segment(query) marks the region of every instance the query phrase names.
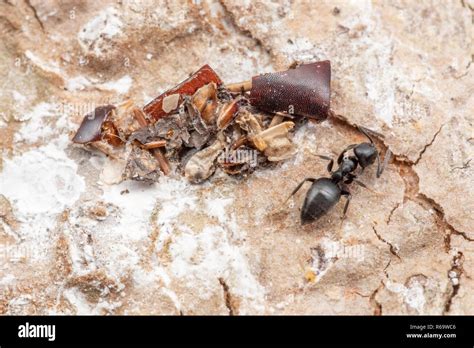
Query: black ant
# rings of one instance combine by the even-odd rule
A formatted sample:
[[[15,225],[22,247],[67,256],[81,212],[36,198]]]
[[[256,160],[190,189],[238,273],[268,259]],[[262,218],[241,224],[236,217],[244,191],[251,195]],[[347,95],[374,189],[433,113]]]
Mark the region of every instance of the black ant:
[[[346,185],[354,182],[363,187],[367,188],[364,184],[356,179],[357,175],[353,174],[359,164],[362,167],[362,173],[364,169],[377,161],[377,178],[380,177],[391,156],[391,152],[387,149],[383,163],[381,166],[379,153],[372,139],[365,128],[358,127],[359,131],[369,139],[370,143],[351,144],[344,149],[337,158],[338,169],[332,172],[334,160],[329,157],[318,155],[320,157],[329,161],[327,169],[331,176],[317,179],[313,178],[305,178],[293,191],[287,200],[297,193],[306,181],[311,181],[312,185],[308,191],[301,210],[301,224],[308,224],[318,219],[325,214],[340,200],[341,196],[347,197],[343,213],[343,218],[345,217],[350,201],[352,197]],[[346,152],[353,150],[353,155],[346,156]]]

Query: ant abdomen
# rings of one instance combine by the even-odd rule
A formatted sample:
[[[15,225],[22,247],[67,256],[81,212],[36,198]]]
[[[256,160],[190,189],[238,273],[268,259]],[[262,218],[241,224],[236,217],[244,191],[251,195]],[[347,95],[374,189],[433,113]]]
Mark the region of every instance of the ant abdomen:
[[[340,199],[341,195],[341,191],[338,185],[333,182],[328,178],[321,178],[314,181],[306,196],[304,203],[301,210],[301,224],[311,223],[327,213]]]

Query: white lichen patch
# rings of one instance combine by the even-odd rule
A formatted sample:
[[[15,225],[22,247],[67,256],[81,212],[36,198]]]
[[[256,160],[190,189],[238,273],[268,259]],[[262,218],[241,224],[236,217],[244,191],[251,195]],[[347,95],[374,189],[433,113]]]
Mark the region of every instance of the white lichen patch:
[[[78,39],[80,44],[85,51],[89,51],[99,56],[107,46],[112,38],[122,33],[123,22],[120,18],[117,10],[113,7],[109,7],[92,19],[82,28],[78,34]]]
[[[90,79],[84,76],[75,76],[66,80],[65,88],[71,92],[84,90],[92,85],[92,83]]]
[[[127,239],[133,240],[138,240],[147,236],[150,231],[150,223],[149,218],[155,205],[157,186],[146,185],[131,181],[127,181],[117,185],[105,185],[102,187],[104,192],[102,196],[102,200],[113,204],[119,208],[118,224],[115,227],[112,233],[119,235]],[[128,190],[128,194],[121,194],[124,190]]]
[[[185,281],[189,287],[194,287],[197,281],[201,285],[197,289],[196,296],[206,300],[212,293],[212,289],[216,287],[216,280],[223,277],[234,295],[242,299],[240,314],[262,312],[264,308],[264,290],[250,270],[246,259],[240,247],[233,245],[230,241],[225,227],[209,225],[205,227],[200,233],[196,234],[188,228],[183,228],[173,239],[173,243],[169,249],[173,259],[171,269],[173,276]]]
[[[29,50],[25,50],[25,56],[30,60],[32,64],[46,72],[55,74],[59,76],[60,76],[64,73],[63,72],[57,63],[51,60],[45,60],[34,52]]]
[[[190,308],[189,304],[183,305],[181,295],[173,288],[173,284],[178,283],[193,290],[198,298],[207,299],[214,293],[222,293],[217,279],[224,278],[234,296],[238,297],[240,301],[239,313],[254,313],[264,311],[264,289],[257,280],[250,269],[246,255],[245,247],[236,244],[245,233],[238,228],[234,214],[229,212],[233,202],[233,198],[215,191],[205,198],[201,198],[197,187],[189,184],[184,178],[162,177],[157,184],[147,185],[127,180],[117,185],[100,185],[103,192],[100,202],[92,201],[73,210],[69,215],[69,222],[63,229],[69,244],[69,254],[74,275],[84,275],[99,270],[105,270],[108,277],[119,283],[122,276],[130,275],[135,286],[143,287],[147,285],[162,284],[162,294],[170,299],[178,311]],[[79,312],[88,311],[96,314],[98,309],[79,293],[69,291],[67,295]],[[183,218],[188,212],[208,215],[209,222],[200,229],[183,223]],[[106,207],[99,220],[87,214],[95,206]],[[169,250],[170,261],[164,263],[157,255],[161,255]],[[148,262],[146,258],[146,250],[150,250],[151,241],[153,254]],[[156,225],[159,230],[156,240],[151,239]],[[88,242],[88,235],[92,241]]]
[[[39,143],[45,144],[53,140],[55,141],[55,146],[61,149],[65,149],[69,144],[69,139],[65,133],[77,126],[71,122],[70,115],[72,110],[68,110],[66,104],[52,101],[41,102],[33,106],[29,109],[23,109],[22,112],[17,112],[13,115],[15,119],[22,122],[21,127],[15,134],[14,138],[15,144],[25,144],[29,146],[35,145]]]
[[[4,159],[3,170],[0,174],[1,191],[9,200],[14,208],[16,216],[20,223],[21,229],[17,232],[28,247],[27,252],[33,258],[42,256],[51,245],[49,240],[50,234],[56,223],[56,217],[66,209],[72,207],[85,189],[85,182],[82,176],[77,174],[77,164],[66,155],[63,149],[64,141],[67,141],[67,136],[61,136],[58,140],[16,156],[11,159]]]
[[[20,129],[15,135],[15,142],[23,141],[29,144],[33,144],[39,140],[41,140],[51,136],[54,132],[50,124],[49,124],[56,115],[56,105],[44,102],[35,105],[32,111],[16,115],[15,119],[25,122]]]
[[[2,191],[24,216],[32,216],[43,213],[52,214],[61,212],[65,207],[73,204],[79,197],[85,186],[83,178],[77,174],[77,164],[66,156],[65,153],[52,144],[47,145],[27,152],[10,160],[6,159],[4,163],[4,168],[1,174]]]
[[[405,303],[410,307],[414,309],[419,313],[423,313],[423,311],[426,301],[423,285],[416,281],[411,282],[410,286],[405,286],[405,285],[387,280],[386,286],[388,290],[397,293],[403,297]]]
[[[133,82],[132,78],[130,76],[126,75],[119,79],[114,81],[110,81],[96,86],[101,89],[113,91],[117,93],[118,94],[126,94],[132,86]]]

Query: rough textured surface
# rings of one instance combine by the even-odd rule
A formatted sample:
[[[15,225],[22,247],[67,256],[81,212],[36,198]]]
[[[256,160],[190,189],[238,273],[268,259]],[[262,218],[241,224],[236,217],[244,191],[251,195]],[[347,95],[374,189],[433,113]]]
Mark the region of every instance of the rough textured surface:
[[[165,2],[158,8],[150,2],[121,1],[99,2],[8,0],[0,3],[0,148],[0,314],[259,314],[473,314],[474,233],[472,229],[474,204],[473,139],[474,79],[472,69],[472,2],[391,1],[377,2],[235,1]],[[96,152],[69,142],[83,116],[97,105],[120,102],[129,98],[142,106],[207,63],[227,82],[237,82],[263,72],[285,69],[294,60],[305,62],[327,59],[332,62],[332,106],[335,116],[323,123],[304,122],[292,135],[299,150],[294,157],[272,167],[258,170],[246,179],[236,179],[220,173],[202,185],[192,185],[175,173],[153,186],[131,182],[111,185],[117,163]],[[348,144],[365,140],[353,125],[365,125],[384,135],[375,140],[382,153],[388,145],[396,157],[379,180],[371,167],[360,178],[371,190],[352,185],[353,199],[346,219],[341,221],[343,202],[317,223],[299,226],[299,211],[304,195],[302,191],[282,207],[287,196],[303,177],[326,175],[326,163],[313,154],[336,155]]]

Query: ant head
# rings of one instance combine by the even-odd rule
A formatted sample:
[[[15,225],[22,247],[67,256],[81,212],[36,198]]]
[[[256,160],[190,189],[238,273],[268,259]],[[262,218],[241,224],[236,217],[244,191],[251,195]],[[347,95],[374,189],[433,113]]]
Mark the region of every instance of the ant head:
[[[356,156],[358,160],[360,165],[364,168],[374,163],[377,157],[377,150],[373,143],[361,143],[354,148],[354,153]]]

